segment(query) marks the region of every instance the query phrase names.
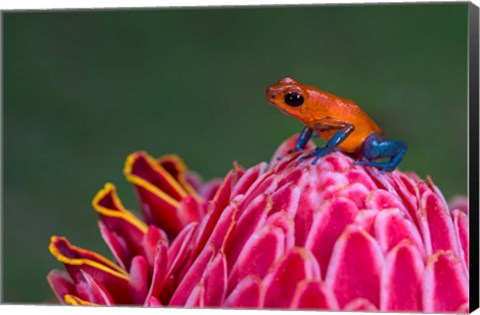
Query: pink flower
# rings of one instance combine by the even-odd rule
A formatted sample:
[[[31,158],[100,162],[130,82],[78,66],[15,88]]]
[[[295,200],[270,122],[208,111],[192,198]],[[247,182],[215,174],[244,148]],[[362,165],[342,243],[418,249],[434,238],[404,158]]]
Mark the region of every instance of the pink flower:
[[[114,262],[98,254],[73,246],[63,237],[52,237],[50,248],[53,255],[65,265],[67,273],[55,270],[48,275],[49,283],[62,303],[82,305],[111,305],[136,304],[148,306],[231,307],[391,311],[468,312],[468,215],[466,202],[453,203],[450,210],[440,191],[428,177],[426,183],[414,174],[397,171],[383,175],[375,168],[354,165],[351,158],[341,153],[328,154],[313,167],[308,161],[298,162],[299,153],[290,155],[286,152],[295,146],[296,136],[289,139],[280,146],[269,164],[262,163],[245,170],[236,164],[223,181],[214,180],[204,184],[195,174],[189,172],[177,156],[166,156],[156,161],[145,153],[134,153],[126,160],[125,175],[138,192],[143,220],[124,208],[112,184],[107,184],[92,201],[99,216],[99,228],[114,257]]]

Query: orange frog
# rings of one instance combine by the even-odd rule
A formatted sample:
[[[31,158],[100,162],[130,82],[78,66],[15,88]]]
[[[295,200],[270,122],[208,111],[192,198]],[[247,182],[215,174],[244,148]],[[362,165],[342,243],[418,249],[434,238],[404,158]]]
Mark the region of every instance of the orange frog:
[[[269,102],[283,112],[298,119],[303,122],[305,126],[296,144],[295,151],[303,150],[314,133],[328,142],[324,147],[319,147],[311,153],[301,157],[301,160],[315,156],[311,164],[316,164],[319,158],[331,152],[340,150],[347,153],[360,154],[364,160],[354,163],[377,167],[384,173],[388,171],[393,171],[405,155],[407,147],[405,142],[385,139],[382,131],[370,117],[353,101],[339,97],[311,86],[299,83],[291,78],[287,77],[267,89],[266,96]],[[374,161],[383,158],[390,158],[390,161]]]

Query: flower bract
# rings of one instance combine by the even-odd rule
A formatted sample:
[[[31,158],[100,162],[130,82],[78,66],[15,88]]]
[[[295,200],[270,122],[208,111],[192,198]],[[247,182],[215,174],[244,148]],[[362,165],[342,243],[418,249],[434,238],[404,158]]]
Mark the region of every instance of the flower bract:
[[[428,177],[426,182],[414,174],[398,170],[385,174],[372,167],[356,166],[352,158],[340,152],[331,153],[319,160],[316,165],[298,159],[302,152],[288,154],[295,145],[298,136],[293,136],[280,145],[271,161],[245,169],[236,164],[224,178],[203,182],[198,175],[188,170],[179,156],[170,155],[155,159],[144,152],[133,153],[127,159],[124,171],[127,179],[136,190],[139,201],[139,215],[125,208],[120,199],[113,184],[108,183],[94,198],[93,207],[98,214],[100,234],[112,253],[107,257],[73,245],[64,237],[52,236],[49,250],[65,266],[65,271],[53,270],[48,276],[49,283],[61,303],[77,305],[128,305],[192,307],[312,309],[386,311],[468,312],[468,203],[459,198],[449,207],[440,191]],[[314,144],[310,143],[305,150],[312,150]]]

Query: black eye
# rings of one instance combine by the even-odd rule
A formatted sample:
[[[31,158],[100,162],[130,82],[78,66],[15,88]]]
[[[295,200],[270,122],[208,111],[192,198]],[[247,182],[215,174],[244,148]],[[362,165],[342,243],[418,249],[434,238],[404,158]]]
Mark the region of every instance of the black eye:
[[[284,101],[288,106],[295,107],[301,106],[303,104],[304,100],[303,96],[297,93],[293,92],[290,92],[285,95]]]

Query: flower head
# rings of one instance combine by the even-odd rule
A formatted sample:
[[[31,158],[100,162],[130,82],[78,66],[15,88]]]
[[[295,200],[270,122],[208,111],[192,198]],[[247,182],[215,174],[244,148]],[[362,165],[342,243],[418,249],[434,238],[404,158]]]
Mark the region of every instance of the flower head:
[[[114,257],[114,261],[92,252],[73,246],[63,237],[51,237],[50,252],[65,265],[66,273],[55,270],[48,275],[49,283],[62,303],[81,305],[115,305],[136,304],[148,306],[233,307],[351,310],[468,312],[468,216],[466,203],[457,201],[449,208],[440,191],[428,177],[426,183],[412,173],[404,173],[398,170],[384,175],[374,168],[355,165],[350,157],[338,152],[327,155],[315,165],[298,161],[298,154],[287,154],[295,146],[296,135],[280,146],[269,164],[261,163],[248,169],[235,165],[223,180],[214,180],[204,183],[175,156],[166,156],[156,160],[143,152],[131,154],[126,162],[125,175],[137,190],[143,219],[139,218],[123,206],[112,184],[106,184],[93,200],[93,206],[100,217],[99,228]]]

